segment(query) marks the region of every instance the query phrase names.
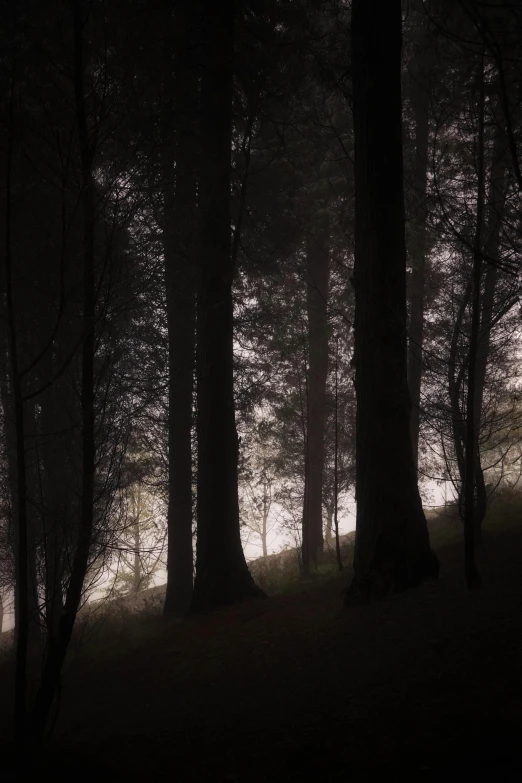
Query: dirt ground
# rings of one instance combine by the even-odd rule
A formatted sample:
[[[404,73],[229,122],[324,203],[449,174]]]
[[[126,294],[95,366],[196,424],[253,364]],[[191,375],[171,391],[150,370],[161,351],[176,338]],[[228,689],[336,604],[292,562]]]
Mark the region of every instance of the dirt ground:
[[[83,648],[68,664],[58,720],[50,743],[39,759],[35,779],[69,780],[124,781],[284,781],[456,780],[522,781],[521,735],[522,715],[522,525],[497,534],[486,533],[478,559],[484,583],[482,590],[467,592],[462,579],[462,543],[440,548],[441,572],[440,581],[368,606],[343,608],[341,592],[350,573],[311,585],[291,595],[262,600],[176,624],[150,618],[138,631],[123,627]],[[5,682],[8,666],[4,662],[1,721],[6,732],[11,696]],[[16,779],[11,759],[4,755],[3,780]]]

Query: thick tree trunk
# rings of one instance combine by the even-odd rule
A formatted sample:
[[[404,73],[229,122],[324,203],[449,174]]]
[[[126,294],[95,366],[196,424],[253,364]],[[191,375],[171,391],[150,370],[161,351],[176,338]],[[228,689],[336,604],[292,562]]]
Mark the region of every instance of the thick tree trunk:
[[[30,583],[27,499],[27,474],[25,440],[24,405],[20,371],[20,362],[14,294],[12,240],[12,198],[15,80],[15,63],[13,57],[8,114],[8,145],[6,157],[6,179],[4,253],[5,310],[7,317],[8,337],[9,377],[11,392],[13,421],[12,458],[12,496],[14,501],[16,538],[15,561],[15,615],[16,637],[15,702],[15,738],[19,751],[24,751],[26,720],[28,640],[30,599],[31,587]],[[9,410],[4,408],[4,416]]]
[[[164,225],[163,231],[169,351],[169,405],[168,438],[169,455],[167,528],[168,532],[167,582],[164,613],[180,617],[189,611],[193,585],[193,535],[192,452],[193,397],[196,315],[195,291],[196,239],[196,155],[195,137],[198,102],[198,77],[195,61],[195,16],[193,3],[183,2],[177,7],[173,21],[175,60],[171,60],[172,52],[168,51],[166,69],[167,130],[168,136],[163,150]],[[174,78],[169,77],[174,66]]]
[[[84,68],[84,24],[81,0],[74,0],[72,7],[74,51],[74,91],[81,173],[81,199],[83,222],[83,316],[82,372],[80,398],[81,402],[82,482],[79,528],[65,603],[60,619],[57,637],[50,637],[40,685],[30,717],[29,732],[33,743],[39,743],[43,738],[47,721],[60,684],[61,672],[71,637],[81,598],[90,551],[94,513],[95,444],[94,381],[95,334],[95,271],[94,266],[95,206],[93,168],[93,155],[87,123]]]
[[[15,643],[18,637],[19,625],[17,621],[19,604],[19,596],[17,572],[17,553],[18,549],[17,532],[18,509],[16,442],[15,419],[13,409],[10,352],[8,335],[2,334],[2,351],[0,371],[1,375],[0,390],[2,406],[7,474],[7,483],[9,491],[10,513],[13,524],[13,533],[11,543],[15,567],[14,602],[15,628]],[[7,321],[7,309],[2,301],[2,316]],[[5,291],[5,269],[2,267],[2,286]]]
[[[201,91],[201,149],[202,155],[200,181],[200,258],[197,301],[197,417],[198,456],[197,537],[196,573],[192,606],[193,611],[204,611],[260,594],[247,567],[240,538],[238,492],[238,439],[235,420],[233,365],[233,321],[230,193],[231,189],[232,105],[234,34],[234,1],[226,0],[218,4],[210,0],[203,2],[203,42],[204,60]]]
[[[412,270],[410,296],[410,321],[408,355],[408,380],[412,406],[410,425],[414,462],[417,470],[418,463],[423,352],[425,289],[425,284],[428,244],[426,223],[427,213],[426,205],[429,132],[429,109],[430,95],[428,81],[426,56],[423,44],[424,36],[421,36],[421,49],[411,67],[412,98],[415,121],[415,156],[414,195],[415,211],[413,223],[413,234],[411,250]]]
[[[422,580],[438,575],[438,562],[430,549],[429,536],[418,489],[410,430],[411,406],[407,378],[406,260],[401,117],[401,0],[354,0],[352,7],[353,102],[354,108],[356,209],[354,282],[356,302],[355,338],[356,434],[356,466],[357,530],[354,563],[355,573],[350,594],[364,598],[417,586]]]
[[[324,227],[317,237],[309,237],[307,247],[307,305],[308,327],[307,423],[305,486],[302,531],[302,561],[304,573],[308,573],[312,566],[317,569],[318,555],[323,546],[322,511],[323,478],[325,446],[325,426],[326,386],[328,366],[328,326],[327,313],[329,270],[329,258],[325,248],[328,243],[328,232]]]

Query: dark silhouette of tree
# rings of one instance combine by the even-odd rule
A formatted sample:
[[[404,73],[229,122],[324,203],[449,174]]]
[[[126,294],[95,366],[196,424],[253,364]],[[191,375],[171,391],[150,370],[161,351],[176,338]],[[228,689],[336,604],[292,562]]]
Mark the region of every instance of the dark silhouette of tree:
[[[318,235],[308,237],[306,252],[307,315],[308,323],[308,356],[306,398],[306,438],[302,549],[302,564],[304,573],[308,573],[312,566],[317,567],[319,554],[323,545],[323,477],[325,453],[326,386],[328,370],[328,290],[329,268],[328,243],[328,226],[324,224]]]
[[[356,477],[357,529],[354,565],[355,572],[351,593],[368,595],[415,587],[424,579],[437,575],[438,563],[430,548],[428,532],[418,489],[410,433],[411,404],[407,382],[406,305],[406,267],[401,122],[401,3],[397,0],[386,4],[364,0],[354,0],[352,7],[352,64],[355,147],[355,173],[356,211],[354,284],[356,301],[355,332],[355,379],[357,402],[356,435]]]
[[[56,635],[51,635],[40,685],[30,719],[30,732],[33,739],[40,740],[43,735],[48,717],[59,685],[61,672],[81,600],[85,576],[88,568],[94,517],[95,464],[96,460],[95,441],[95,400],[94,393],[95,329],[95,230],[96,226],[95,189],[93,170],[94,154],[87,121],[85,78],[84,30],[85,20],[80,0],[75,0],[72,7],[72,18],[74,57],[73,83],[81,170],[81,201],[83,217],[83,268],[82,301],[83,330],[81,362],[81,434],[82,452],[80,518],[76,546],[67,593]]]
[[[5,246],[4,250],[6,306],[9,339],[8,344],[8,352],[10,363],[10,377],[14,406],[14,431],[16,474],[16,593],[17,597],[16,610],[17,635],[16,646],[15,703],[15,738],[20,751],[23,751],[26,725],[28,636],[29,618],[29,596],[32,588],[29,582],[29,553],[27,499],[27,473],[25,443],[24,404],[20,372],[19,351],[13,284],[12,226],[12,203],[13,155],[15,127],[14,122],[14,113],[16,74],[15,67],[16,61],[14,53],[11,59],[11,75],[8,107],[6,171],[5,220]]]
[[[422,375],[423,371],[423,351],[426,269],[428,249],[427,222],[427,193],[429,138],[430,74],[433,57],[430,41],[428,18],[421,9],[417,9],[415,31],[417,49],[409,66],[409,76],[414,129],[414,158],[412,206],[413,216],[410,249],[412,270],[409,293],[410,305],[409,339],[408,346],[408,380],[412,405],[411,420],[411,433],[414,461],[418,469],[418,463]]]
[[[503,42],[503,51],[514,54],[503,4],[487,7],[483,4],[461,3],[450,8],[442,4],[430,22],[438,32],[436,78],[432,80],[432,106],[435,110],[432,180],[437,199],[427,221],[437,228],[438,257],[448,252],[448,260],[439,266],[435,310],[428,319],[429,346],[423,368],[429,371],[426,423],[440,435],[445,470],[453,482],[463,523],[466,517],[466,484],[470,481],[469,452],[470,382],[472,387],[474,443],[473,452],[473,542],[480,542],[481,527],[492,492],[486,490],[485,475],[498,457],[490,449],[492,432],[508,432],[506,405],[509,395],[509,356],[515,319],[511,312],[518,300],[516,251],[518,219],[513,187],[517,181],[515,168],[509,152],[509,136],[503,102],[497,45],[491,37],[492,29]],[[443,85],[451,80],[451,92]],[[440,378],[446,381],[441,389]],[[468,487],[468,506],[471,493]]]
[[[12,251],[12,318],[15,328],[23,427],[16,424],[13,373],[7,363],[13,351],[3,342],[0,382],[8,492],[4,496],[11,561],[17,562],[16,536],[20,515],[17,494],[21,465],[16,464],[16,425],[22,439],[26,465],[27,555],[20,561],[28,566],[28,606],[26,623],[16,615],[17,635],[26,628],[31,699],[20,698],[17,705],[35,742],[40,740],[60,682],[60,671],[79,606],[105,564],[124,486],[122,467],[129,434],[130,412],[141,404],[131,372],[131,345],[136,346],[137,274],[125,229],[134,209],[133,198],[121,198],[122,150],[108,131],[115,129],[124,90],[114,79],[93,80],[93,73],[107,72],[107,59],[100,65],[100,16],[96,5],[86,17],[84,9],[44,6],[33,9],[33,15],[22,18],[12,42],[18,65],[14,118],[17,132],[9,135],[18,163],[12,170],[15,199],[9,222]],[[15,592],[16,607],[22,583],[19,579]],[[103,110],[109,101],[114,112],[109,115]],[[37,644],[31,639],[33,627],[38,633]],[[2,316],[9,310],[4,299]]]
[[[165,102],[162,152],[163,186],[163,244],[165,268],[169,379],[168,384],[168,537],[167,582],[164,610],[166,614],[183,615],[189,610],[192,594],[193,572],[193,523],[192,459],[193,387],[195,356],[195,295],[197,238],[196,199],[197,179],[196,175],[197,147],[196,142],[199,87],[196,55],[199,27],[197,4],[190,1],[176,4],[173,19],[167,18],[167,25],[172,31],[165,45],[164,98]]]
[[[484,68],[484,59],[482,55],[479,68],[477,96],[478,100],[477,135],[477,191],[476,226],[473,244],[473,265],[470,295],[471,301],[471,320],[467,367],[468,377],[466,400],[465,435],[464,498],[465,575],[468,587],[479,587],[481,582],[475,561],[475,517],[476,461],[478,457],[478,445],[480,413],[476,408],[477,357],[479,338],[482,267],[482,249],[484,224],[485,176],[484,143],[485,97]]]
[[[238,492],[238,441],[234,406],[232,285],[234,273],[232,254],[230,200],[234,42],[234,3],[229,0],[217,6],[209,0],[203,6],[203,66],[201,86],[200,130],[201,148],[199,185],[200,195],[200,243],[197,298],[197,434],[198,442],[197,465],[198,474],[196,571],[192,607],[194,611],[202,611],[260,594],[247,567],[240,539]]]

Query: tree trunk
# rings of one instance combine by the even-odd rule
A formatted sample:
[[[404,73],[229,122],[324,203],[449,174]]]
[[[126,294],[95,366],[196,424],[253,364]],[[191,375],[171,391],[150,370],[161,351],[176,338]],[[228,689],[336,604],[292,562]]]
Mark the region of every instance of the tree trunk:
[[[140,591],[142,579],[141,564],[141,542],[140,529],[139,510],[138,515],[134,524],[133,535],[133,592],[137,593]]]
[[[163,234],[167,309],[169,379],[169,405],[168,438],[169,457],[167,530],[168,534],[167,582],[164,613],[180,617],[189,611],[193,588],[192,475],[193,382],[195,358],[196,305],[195,300],[196,208],[196,155],[195,137],[198,102],[198,77],[194,55],[196,22],[193,3],[183,1],[176,9],[173,21],[175,58],[172,64],[172,51],[167,51],[165,74],[167,120],[165,129],[170,138],[166,138],[163,150],[164,224]],[[174,64],[174,78],[170,76]]]
[[[463,381],[464,367],[457,362],[460,335],[462,331],[462,326],[464,315],[472,293],[472,280],[467,282],[463,297],[459,305],[453,326],[452,336],[450,344],[448,367],[448,388],[450,401],[452,433],[458,472],[461,480],[461,485],[458,500],[459,512],[463,518],[463,488],[465,468],[465,425],[460,402]]]
[[[423,368],[423,344],[426,266],[427,261],[428,243],[426,223],[427,175],[429,135],[429,108],[430,98],[425,47],[425,35],[421,35],[420,50],[413,63],[411,70],[412,98],[415,121],[415,154],[414,197],[415,209],[413,223],[413,238],[411,251],[412,267],[410,298],[410,321],[408,355],[408,378],[412,407],[410,424],[414,463],[417,470],[418,464],[421,395],[421,388]]]
[[[263,482],[263,498],[262,521],[261,539],[262,543],[262,549],[263,557],[268,557],[267,540],[267,529],[269,509],[270,508],[269,504],[268,487],[265,479]]]
[[[475,539],[476,493],[477,459],[478,460],[480,412],[476,407],[477,399],[476,393],[478,344],[479,340],[482,269],[482,243],[484,212],[484,186],[485,182],[484,133],[485,90],[484,79],[484,56],[482,56],[479,79],[477,147],[477,205],[473,260],[471,307],[471,326],[467,367],[468,375],[467,380],[465,454],[464,489],[465,576],[468,588],[478,587],[481,583],[480,576],[476,566],[474,553]]]
[[[80,396],[81,401],[82,481],[79,528],[65,603],[61,616],[57,636],[49,639],[47,654],[39,688],[30,718],[29,730],[32,741],[38,744],[43,738],[46,725],[60,683],[61,673],[81,598],[90,551],[94,512],[95,445],[94,380],[95,336],[95,289],[94,244],[96,214],[93,169],[93,155],[87,123],[84,67],[84,25],[81,0],[74,0],[72,7],[74,54],[73,81],[81,173],[81,200],[83,223],[83,315],[82,372]]]
[[[9,340],[2,344],[2,355],[0,365],[1,380],[0,389],[4,421],[5,451],[6,455],[9,496],[11,507],[11,515],[13,520],[14,538],[12,542],[15,562],[17,562],[18,544],[19,494],[17,477],[19,468],[17,456],[17,425],[14,400],[14,385],[12,379],[11,355],[12,347]],[[26,633],[28,650],[39,652],[41,644],[41,635],[38,598],[38,585],[36,561],[36,543],[34,511],[32,517],[26,510],[25,514],[27,533],[27,629]],[[15,576],[14,606],[15,610],[15,639],[17,642],[20,623],[17,619],[19,615],[19,583]],[[23,406],[24,451],[27,451],[27,425],[26,406]],[[27,359],[20,349],[19,341],[17,337],[17,365],[24,365]],[[26,505],[30,508],[29,493],[29,475],[26,467],[25,485]],[[2,305],[2,311],[8,321],[6,308]],[[16,312],[15,318],[18,323],[19,318]]]
[[[311,567],[317,568],[318,556],[323,546],[322,509],[324,458],[326,387],[328,364],[328,330],[327,311],[329,272],[329,259],[325,248],[328,242],[328,231],[323,227],[319,235],[309,237],[307,247],[307,304],[308,326],[307,424],[305,485],[303,515],[302,544],[302,556],[303,572],[308,573]]]
[[[336,546],[336,557],[339,571],[342,571],[344,567],[342,561],[339,537],[338,505],[339,495],[339,417],[338,382],[339,339],[336,335],[335,370],[335,404],[334,427],[334,515],[335,540]]]
[[[0,594],[0,634],[1,632],[2,634],[3,628],[4,606],[1,591]]]
[[[488,257],[494,259],[498,257],[500,233],[506,196],[507,181],[506,177],[507,153],[502,126],[497,125],[494,132],[492,164],[490,175],[484,248]],[[484,277],[484,283],[480,306],[480,324],[477,345],[475,392],[475,418],[479,436],[481,431],[483,402],[490,349],[490,338],[494,314],[495,296],[498,277],[498,267],[493,263],[488,263]],[[476,504],[474,525],[476,542],[480,542],[482,523],[486,514],[487,502],[487,495],[481,461],[479,444],[477,444],[475,460]]]
[[[5,291],[5,309],[7,317],[9,369],[13,416],[13,466],[15,470],[10,472],[13,480],[12,490],[15,512],[16,545],[15,558],[16,566],[15,581],[16,668],[15,673],[15,738],[19,751],[24,751],[26,720],[28,640],[30,596],[31,591],[29,565],[27,498],[27,474],[25,442],[24,406],[19,361],[19,350],[14,295],[12,240],[12,194],[15,82],[15,61],[13,56],[8,111],[8,138],[6,162],[5,233],[5,267],[4,271]]]
[[[67,431],[65,414],[66,409],[61,379],[56,379],[40,398],[41,412],[43,480],[43,497],[42,501],[43,513],[43,547],[45,555],[45,610],[47,633],[55,637],[58,635],[60,618],[63,607],[62,582],[66,560],[64,518],[66,514],[67,482],[64,488],[64,472],[66,468],[65,452],[62,433]],[[43,378],[44,383],[55,377],[57,363],[53,351],[49,350],[43,362],[46,373]],[[75,520],[68,515],[68,525],[74,524]]]
[[[230,212],[234,30],[234,1],[224,0],[219,5],[211,0],[203,2],[203,45],[204,59],[201,90],[201,171],[199,183],[200,195],[200,257],[197,300],[197,426],[198,448],[197,542],[196,571],[192,607],[193,611],[204,611],[260,594],[247,567],[240,538],[238,491],[238,439],[235,421],[233,363],[233,304],[232,295],[233,267],[231,251],[231,216]]]
[[[355,339],[356,433],[356,483],[357,515],[354,565],[355,571],[350,594],[363,598],[409,588],[438,573],[438,562],[430,548],[429,536],[418,489],[410,430],[411,405],[407,379],[406,257],[403,182],[401,98],[401,0],[353,0],[352,10],[353,103],[354,107],[356,212],[354,285],[356,301]]]
[[[24,402],[24,448],[27,454],[33,456],[26,461],[27,523],[28,591],[28,650],[33,667],[29,666],[29,681],[34,674],[30,669],[38,670],[41,664],[40,658],[42,651],[42,632],[39,595],[39,583],[37,563],[41,548],[42,529],[40,516],[37,506],[40,479],[37,458],[37,433],[35,401],[32,399]],[[33,345],[27,345],[19,351],[20,365],[25,365],[32,353]]]
[[[328,504],[326,511],[326,520],[325,541],[330,545],[333,539],[333,518],[334,512],[333,505]]]

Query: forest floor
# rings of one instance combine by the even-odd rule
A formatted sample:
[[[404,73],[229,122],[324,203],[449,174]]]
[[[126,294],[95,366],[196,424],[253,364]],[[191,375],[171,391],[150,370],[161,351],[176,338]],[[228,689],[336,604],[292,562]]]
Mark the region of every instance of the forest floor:
[[[439,519],[430,521],[433,543],[441,562],[440,581],[366,606],[343,607],[342,590],[350,578],[350,569],[302,584],[287,593],[174,624],[154,615],[88,631],[80,645],[79,637],[68,663],[57,722],[50,742],[41,755],[36,778],[57,780],[217,782],[299,781],[454,780],[522,781],[522,521],[517,514],[501,528],[488,525],[477,557],[484,585],[481,590],[466,591],[463,578],[461,534]],[[6,682],[13,665],[5,658],[0,667],[1,708],[0,727],[7,731],[12,696]],[[0,777],[11,781],[15,774],[6,755]]]

